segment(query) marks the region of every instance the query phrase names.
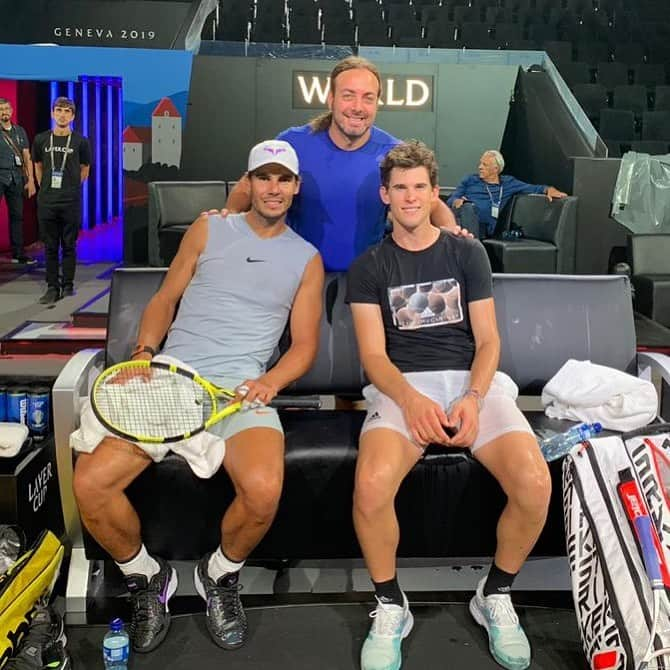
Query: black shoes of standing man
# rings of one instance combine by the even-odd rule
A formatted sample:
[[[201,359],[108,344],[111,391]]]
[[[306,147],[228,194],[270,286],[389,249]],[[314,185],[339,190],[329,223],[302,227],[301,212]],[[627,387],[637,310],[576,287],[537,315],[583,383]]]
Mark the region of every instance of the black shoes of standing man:
[[[46,292],[39,298],[39,304],[50,305],[65,297],[70,297],[75,295],[75,291],[73,285],[68,285],[59,290],[58,288],[52,287],[48,287]]]

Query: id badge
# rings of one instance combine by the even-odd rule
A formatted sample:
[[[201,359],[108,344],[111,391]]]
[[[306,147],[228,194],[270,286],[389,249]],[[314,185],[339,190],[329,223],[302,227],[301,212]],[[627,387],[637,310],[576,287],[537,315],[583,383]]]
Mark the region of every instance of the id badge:
[[[499,214],[499,206],[495,205],[492,205],[491,208],[491,216],[496,219],[498,218]]]
[[[61,189],[62,185],[63,175],[63,171],[53,171],[51,178],[51,188],[56,189]]]
[[[22,161],[20,157],[16,155],[14,157],[16,166],[21,167],[22,167]]]

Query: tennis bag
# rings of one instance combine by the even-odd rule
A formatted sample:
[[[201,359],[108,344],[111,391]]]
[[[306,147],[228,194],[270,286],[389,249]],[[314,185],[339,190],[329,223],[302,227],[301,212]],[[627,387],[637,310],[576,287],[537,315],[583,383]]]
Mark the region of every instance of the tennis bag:
[[[670,424],[659,424],[625,435],[596,438],[575,447],[565,459],[563,465],[563,498],[567,549],[575,608],[584,651],[592,670],[636,670],[648,647],[653,613],[653,595],[634,533],[617,492],[621,472],[627,470],[633,476],[646,501],[650,516],[657,529],[666,563],[670,562],[670,503],[666,491],[670,490]],[[670,645],[670,618],[662,611],[663,618],[657,623],[656,650]],[[670,668],[668,660],[659,662],[658,667]]]
[[[16,651],[23,636],[28,629],[35,604],[42,598],[49,598],[58,574],[65,548],[54,534],[47,530],[40,535],[31,548],[22,555],[0,578],[0,667],[1,669]]]

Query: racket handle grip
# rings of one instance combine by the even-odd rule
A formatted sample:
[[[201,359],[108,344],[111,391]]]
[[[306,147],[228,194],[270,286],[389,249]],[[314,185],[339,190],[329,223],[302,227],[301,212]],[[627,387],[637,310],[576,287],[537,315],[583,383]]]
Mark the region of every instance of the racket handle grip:
[[[636,517],[634,523],[641,548],[646,571],[653,589],[660,589],[664,588],[659,561],[654,542],[651,518],[647,515]]]
[[[277,408],[313,409],[320,409],[322,404],[321,400],[318,396],[314,397],[305,397],[277,396],[270,402],[270,406]]]

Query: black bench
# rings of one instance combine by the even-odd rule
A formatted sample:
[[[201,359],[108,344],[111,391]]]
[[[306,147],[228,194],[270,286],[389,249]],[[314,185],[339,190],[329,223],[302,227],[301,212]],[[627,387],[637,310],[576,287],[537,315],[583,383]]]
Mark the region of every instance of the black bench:
[[[502,345],[500,368],[515,380],[523,395],[536,395],[568,358],[585,359],[636,374],[639,364],[647,365],[653,357],[636,353],[629,280],[624,276],[506,275],[494,275],[494,293]],[[364,414],[361,410],[285,410],[281,416],[286,433],[286,478],[278,514],[271,529],[252,556],[257,560],[296,559],[329,559],[361,556],[351,520],[353,477],[359,431]],[[496,481],[465,451],[430,447],[426,456],[407,477],[396,500],[402,532],[399,557],[457,557],[493,555],[496,524],[506,499]],[[196,478],[182,458],[171,454],[161,463],[148,468],[127,491],[142,520],[143,537],[149,550],[170,559],[194,560],[218,544],[220,519],[234,492],[223,469],[209,481]],[[142,310],[163,279],[164,269],[118,269],[113,276],[106,352],[80,352],[61,373],[54,390],[60,480],[66,520],[76,546],[83,546],[87,560],[107,558],[105,552],[84,532],[81,545],[71,491],[71,457],[66,437],[76,424],[77,399],[88,392],[93,367],[100,368],[127,358],[135,339]],[[359,394],[364,380],[359,364],[349,307],[344,304],[345,276],[329,274],[324,288],[325,308],[321,326],[321,343],[317,361],[306,375],[285,392],[300,395]],[[553,492],[548,522],[533,552],[542,556],[565,555],[561,490],[561,462],[552,464]],[[542,412],[528,412],[532,426],[561,430],[568,425],[546,418]]]

